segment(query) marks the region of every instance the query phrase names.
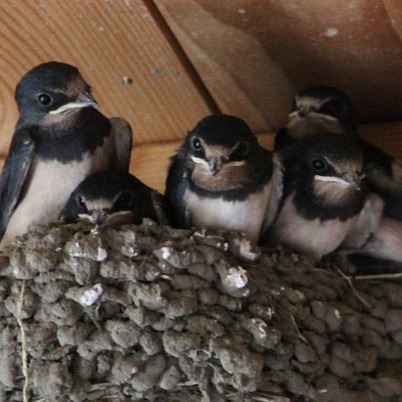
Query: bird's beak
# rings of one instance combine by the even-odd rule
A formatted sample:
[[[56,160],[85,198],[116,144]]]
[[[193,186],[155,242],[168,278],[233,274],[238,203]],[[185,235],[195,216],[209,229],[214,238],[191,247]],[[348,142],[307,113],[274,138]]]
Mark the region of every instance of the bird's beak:
[[[346,187],[352,187],[360,192],[361,188],[361,183],[362,177],[360,176],[355,175],[347,173],[347,174],[342,175],[341,177],[337,176],[327,176],[315,175],[314,178],[316,180],[337,183]]]
[[[97,225],[101,225],[104,221],[106,218],[107,214],[105,211],[101,210],[96,210],[92,212],[91,216],[91,220],[93,224]]]
[[[82,94],[80,94],[77,98],[78,103],[84,104],[86,106],[84,107],[91,106],[97,108],[99,107],[99,104],[94,97],[90,92],[85,92]]]
[[[297,109],[297,113],[298,117],[303,118],[304,118],[308,115],[309,111],[308,111],[304,108],[299,108],[301,109]]]
[[[342,178],[349,186],[354,188],[359,191],[361,190],[361,186],[362,176],[360,176],[352,174],[345,174]]]
[[[105,220],[107,216],[107,212],[102,210],[95,210],[91,212],[84,214],[79,214],[78,216],[80,220],[89,222],[90,223],[99,226]]]
[[[298,118],[303,118],[307,117],[310,112],[310,111],[308,108],[304,107],[298,107],[290,112],[288,116],[290,120],[291,119]]]
[[[224,162],[222,158],[223,157],[211,157],[208,162],[208,166],[210,174],[213,176],[215,176],[220,170]]]
[[[79,95],[75,101],[74,102],[70,102],[66,104],[61,105],[60,107],[54,110],[49,111],[49,114],[59,114],[71,109],[90,107],[98,108],[99,106],[98,102],[95,99],[90,92],[86,92],[84,93]]]

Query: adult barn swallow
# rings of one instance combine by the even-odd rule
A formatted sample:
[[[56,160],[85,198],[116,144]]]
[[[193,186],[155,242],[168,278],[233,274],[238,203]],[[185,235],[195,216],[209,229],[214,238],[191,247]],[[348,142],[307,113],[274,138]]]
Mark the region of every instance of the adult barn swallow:
[[[284,166],[283,195],[277,216],[267,233],[266,239],[272,244],[281,244],[303,254],[309,255],[317,259],[337,249],[351,229],[356,221],[366,199],[362,172],[363,166],[362,155],[358,146],[349,138],[333,134],[318,134],[303,138],[287,149],[283,150],[281,154]]]
[[[295,97],[287,126],[279,131],[275,137],[274,150],[280,150],[307,136],[325,132],[329,133],[345,135],[353,138],[362,149],[364,167],[367,177],[367,186],[372,191],[387,196],[396,192],[402,195],[402,163],[385,152],[380,148],[359,136],[356,118],[352,102],[348,95],[340,89],[329,86],[313,86],[300,91]]]
[[[31,224],[45,224],[57,218],[71,193],[81,181],[93,172],[110,168],[128,171],[132,139],[131,128],[127,122],[120,118],[108,119],[97,110],[98,105],[91,93],[89,86],[82,77],[76,67],[61,62],[48,62],[35,67],[25,74],[16,87],[15,96],[20,115],[0,179],[0,235],[2,239],[0,247],[4,249],[16,236],[25,232]]]
[[[282,170],[278,159],[270,152],[261,147],[248,125],[240,118],[227,115],[212,115],[204,118],[189,132],[183,143],[171,160],[166,183],[166,194],[175,210],[175,222],[177,226],[187,228],[192,226],[244,232],[254,241],[258,241],[260,235],[272,221],[280,198],[282,186]]]
[[[109,170],[96,173],[88,177],[74,190],[63,209],[60,216],[61,220],[67,223],[72,223],[81,220],[85,220],[97,225],[114,225],[130,223],[136,224],[140,224],[144,218],[149,218],[161,224],[168,224],[170,220],[169,217],[170,212],[166,198],[155,190],[147,186],[136,177],[126,172],[120,171]]]

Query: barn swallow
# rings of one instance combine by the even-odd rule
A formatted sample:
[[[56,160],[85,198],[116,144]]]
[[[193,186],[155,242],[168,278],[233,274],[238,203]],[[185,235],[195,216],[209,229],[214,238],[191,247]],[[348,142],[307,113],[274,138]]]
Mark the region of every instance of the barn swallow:
[[[181,146],[171,160],[166,183],[166,194],[175,210],[175,224],[179,227],[188,228],[193,226],[242,232],[248,235],[252,241],[257,242],[261,234],[272,221],[281,195],[282,183],[282,171],[278,158],[260,146],[255,135],[242,119],[228,115],[212,115],[204,118],[189,132]]]
[[[339,251],[344,254],[355,254],[373,257],[379,259],[383,259],[395,262],[402,262],[402,225],[401,206],[388,205],[388,202],[398,203],[402,201],[400,196],[390,199],[385,199],[372,192],[367,199],[364,207],[359,215],[359,218],[352,230],[342,244]]]
[[[266,236],[267,240],[270,244],[279,244],[293,249],[303,254],[309,255],[318,260],[323,256],[337,249],[353,226],[357,219],[366,199],[366,191],[364,185],[363,162],[360,148],[348,137],[327,133],[305,137],[281,152],[284,167],[283,190],[283,196],[279,206],[277,215]]]
[[[17,84],[15,98],[20,114],[0,179],[0,236],[2,249],[9,245],[15,236],[26,232],[31,224],[45,224],[58,218],[60,212],[71,193],[82,180],[93,172],[110,168],[128,170],[131,151],[132,138],[131,127],[125,120],[117,118],[108,119],[97,110],[98,105],[92,94],[89,86],[80,74],[77,68],[68,64],[57,62],[49,62],[39,65],[27,72]]]
[[[108,170],[95,173],[81,182],[73,192],[65,205],[60,215],[60,219],[66,223],[73,223],[80,220],[89,222],[97,226],[105,226],[126,224],[130,223],[139,225],[144,218],[149,218],[160,224],[169,224],[169,216],[170,212],[166,198],[155,190],[147,186],[135,176],[123,171]]]
[[[354,254],[361,254],[396,262],[402,262],[402,221],[400,220],[390,218],[385,215],[382,215],[375,230],[363,245],[356,249],[354,249]]]
[[[380,194],[384,199],[397,197],[402,198],[402,161],[395,158],[385,152],[380,148],[360,137],[355,140],[361,148],[363,153],[364,167],[367,177],[367,185],[370,191]]]
[[[315,86],[304,89],[295,95],[290,113],[289,113],[287,126],[279,131],[275,137],[274,146],[274,150],[280,150],[307,136],[323,133],[328,133],[355,136],[357,135],[357,127],[353,105],[348,95],[341,90],[337,88],[329,86]]]
[[[315,86],[304,89],[295,95],[287,126],[278,132],[274,141],[274,150],[280,150],[307,136],[325,132],[329,133],[345,135],[353,138],[362,149],[364,167],[367,177],[366,181],[369,190],[387,196],[396,192],[402,194],[402,162],[392,157],[380,148],[359,136],[356,118],[352,101],[346,93],[337,88],[329,86]]]

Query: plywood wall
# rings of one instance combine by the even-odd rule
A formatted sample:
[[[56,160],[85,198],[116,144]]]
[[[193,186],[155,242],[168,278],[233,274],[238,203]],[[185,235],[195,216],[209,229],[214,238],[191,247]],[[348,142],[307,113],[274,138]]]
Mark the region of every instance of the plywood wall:
[[[258,134],[275,132],[285,121],[294,92],[308,85],[323,84],[339,86],[351,95],[362,123],[368,123],[362,130],[367,136],[397,156],[402,157],[401,123],[402,113],[402,12],[400,0],[334,0],[330,2],[310,0],[74,0],[1,0],[0,8],[0,157],[4,158],[17,120],[17,111],[13,98],[14,88],[21,76],[33,66],[44,61],[57,60],[77,65],[91,86],[104,114],[124,116],[133,125],[135,146],[131,170],[150,185],[162,190],[168,160],[186,133],[202,117],[210,113],[225,112],[243,117]],[[271,135],[261,135],[261,140],[268,148],[272,142]]]
[[[204,94],[175,50],[174,44],[152,12],[155,7],[152,2],[139,0],[128,1],[82,0],[75,1],[51,0],[1,0],[0,5],[0,85],[1,99],[0,122],[2,133],[0,147],[3,152],[12,133],[17,116],[13,96],[15,86],[20,78],[28,69],[42,62],[52,60],[62,61],[76,65],[91,85],[104,113],[110,116],[117,115],[126,117],[134,127],[136,144],[178,139],[201,116],[212,111]],[[130,79],[130,85],[123,84],[124,76]]]
[[[402,114],[402,9],[400,0],[336,0],[328,1],[306,0],[235,0],[227,1],[205,0],[155,0],[157,4],[200,75],[223,111],[234,111],[248,117],[257,130],[276,129],[283,120],[289,106],[289,98],[296,90],[319,83],[338,86],[350,93],[362,121],[368,122],[400,119]]]

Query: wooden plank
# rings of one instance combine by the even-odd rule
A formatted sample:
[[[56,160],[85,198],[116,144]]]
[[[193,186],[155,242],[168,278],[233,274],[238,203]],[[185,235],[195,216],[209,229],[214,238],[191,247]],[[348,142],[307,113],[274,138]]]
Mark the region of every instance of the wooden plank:
[[[190,75],[174,46],[150,11],[151,2],[146,0],[120,1],[100,0],[96,1],[6,0],[0,2],[0,133],[0,154],[6,152],[17,118],[17,111],[13,97],[14,88],[22,75],[30,68],[42,62],[52,60],[62,61],[76,65],[90,84],[101,106],[102,112],[109,116],[121,116],[127,118],[134,127],[136,144],[178,139],[203,116],[210,113],[211,108],[201,92],[195,77]],[[123,77],[129,77],[131,84],[123,85]]]
[[[402,160],[402,122],[394,122],[390,123],[374,124],[362,125],[360,128],[360,133],[362,137],[373,143],[391,155]]]
[[[273,131],[284,123],[294,93],[302,88],[313,85],[334,85],[348,92],[354,102],[361,122],[397,121],[402,119],[402,16],[400,0],[356,0],[352,1],[280,0],[273,1],[257,0],[239,0],[227,1],[205,0],[155,0],[157,4],[222,111],[242,117],[249,122],[256,132]]]
[[[192,0],[183,1],[179,0],[156,0],[155,2],[189,57],[222,112],[239,116],[246,120],[256,132],[266,132],[280,127],[285,121],[293,94],[293,89],[292,85],[260,43],[245,31],[236,27],[231,23],[223,23],[221,19],[225,13],[232,14],[239,9],[233,2],[216,1],[212,12],[202,1]],[[254,2],[248,1],[249,9]]]
[[[165,189],[165,182],[170,158],[175,152],[180,145],[182,141],[176,141],[172,142],[155,144],[144,144],[134,148],[131,160],[130,171],[149,186],[163,193]]]

